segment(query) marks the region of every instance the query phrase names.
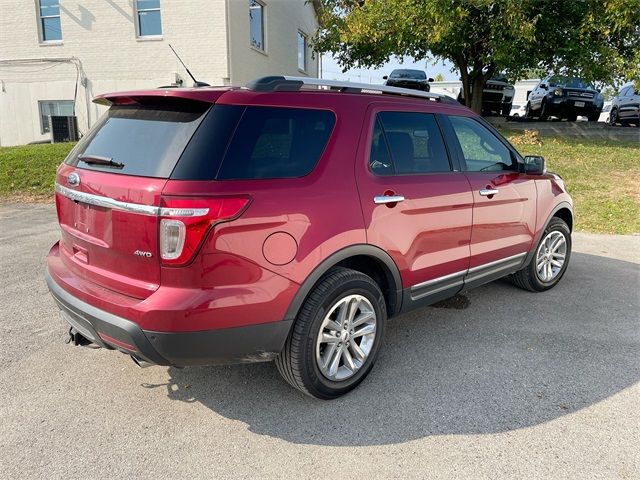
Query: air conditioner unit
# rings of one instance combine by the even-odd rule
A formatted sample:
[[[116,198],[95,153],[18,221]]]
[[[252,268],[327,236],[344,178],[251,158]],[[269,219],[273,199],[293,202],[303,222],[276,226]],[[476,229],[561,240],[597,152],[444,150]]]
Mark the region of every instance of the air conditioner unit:
[[[52,143],[79,141],[79,136],[77,126],[77,116],[49,116],[49,129],[51,133],[52,139],[51,138]]]

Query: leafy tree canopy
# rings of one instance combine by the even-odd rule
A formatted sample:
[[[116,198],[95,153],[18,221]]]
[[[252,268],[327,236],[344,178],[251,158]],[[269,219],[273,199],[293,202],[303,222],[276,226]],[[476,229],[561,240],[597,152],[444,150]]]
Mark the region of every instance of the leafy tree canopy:
[[[533,69],[580,76],[585,80],[617,84],[640,77],[640,0],[322,0],[319,12],[320,28],[314,47],[321,52],[331,52],[345,70],[354,67],[380,67],[392,57],[412,56],[417,60],[433,57],[450,60],[458,68],[463,84],[465,103],[480,112],[482,90],[488,79],[500,71],[513,79],[521,78]]]

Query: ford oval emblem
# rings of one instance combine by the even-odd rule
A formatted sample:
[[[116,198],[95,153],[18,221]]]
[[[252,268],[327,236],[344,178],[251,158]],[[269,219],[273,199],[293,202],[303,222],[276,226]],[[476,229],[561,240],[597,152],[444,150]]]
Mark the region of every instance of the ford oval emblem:
[[[70,173],[67,178],[67,183],[71,186],[76,186],[80,184],[80,179],[79,175],[75,172]]]

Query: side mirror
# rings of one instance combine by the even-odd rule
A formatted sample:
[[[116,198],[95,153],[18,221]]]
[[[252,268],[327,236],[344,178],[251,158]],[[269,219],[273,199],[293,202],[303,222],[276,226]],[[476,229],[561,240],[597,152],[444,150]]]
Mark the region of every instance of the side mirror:
[[[546,171],[545,162],[544,157],[540,156],[525,156],[524,161],[521,165],[521,173],[532,175],[543,175]]]
[[[384,77],[383,75],[383,80],[387,80],[388,78],[388,77],[386,74]]]
[[[434,79],[430,77],[429,77],[427,81],[430,82],[434,82]]]
[[[545,84],[541,84],[540,87],[541,89],[545,89],[545,90],[547,89],[547,85]]]

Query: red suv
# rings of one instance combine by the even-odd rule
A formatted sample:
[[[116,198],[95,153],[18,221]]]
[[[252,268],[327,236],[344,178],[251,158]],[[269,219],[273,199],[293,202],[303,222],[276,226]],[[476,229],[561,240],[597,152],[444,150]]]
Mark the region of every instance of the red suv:
[[[56,172],[56,205],[62,236],[48,254],[47,283],[69,326],[75,344],[93,343],[131,355],[137,363],[180,366],[274,360],[281,374],[293,386],[310,395],[326,399],[340,396],[358,385],[371,369],[380,348],[387,319],[507,275],[521,288],[543,292],[559,282],[567,267],[571,250],[572,202],[560,177],[545,171],[542,157],[523,157],[484,120],[447,97],[413,90],[294,77],[264,77],[242,88],[178,88],[105,94],[95,100],[110,107],[94,128],[79,142]]]

